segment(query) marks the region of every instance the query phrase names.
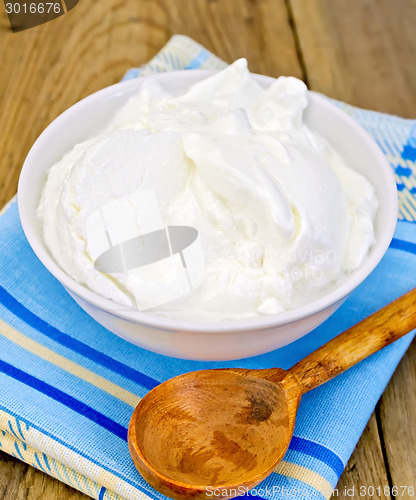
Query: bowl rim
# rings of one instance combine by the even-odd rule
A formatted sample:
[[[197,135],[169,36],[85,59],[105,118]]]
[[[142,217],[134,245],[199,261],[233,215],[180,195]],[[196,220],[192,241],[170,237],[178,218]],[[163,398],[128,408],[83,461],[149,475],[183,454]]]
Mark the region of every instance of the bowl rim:
[[[23,230],[31,247],[41,262],[64,287],[85,301],[115,317],[151,328],[169,331],[191,331],[203,333],[220,333],[270,329],[307,318],[339,302],[355,289],[376,267],[386,252],[393,236],[397,221],[398,201],[395,178],[391,168],[380,148],[370,134],[353,119],[324,96],[316,92],[308,90],[308,95],[332,113],[340,118],[361,135],[377,161],[385,176],[388,196],[386,202],[393,207],[383,222],[383,232],[371,249],[366,259],[356,270],[334,289],[321,297],[295,309],[268,316],[242,319],[222,320],[179,319],[160,316],[151,312],[136,310],[129,306],[124,306],[102,296],[76,281],[58,266],[44,244],[41,235],[31,226],[28,207],[25,201],[25,193],[30,187],[30,175],[32,159],[47,143],[56,126],[67,120],[87,103],[122,94],[139,86],[144,79],[156,79],[162,82],[179,77],[200,80],[219,71],[198,69],[193,71],[185,70],[173,71],[148,75],[114,84],[89,95],[68,108],[51,122],[38,137],[26,157],[20,175],[18,185],[18,209]],[[253,74],[262,83],[268,85],[276,79],[263,75]]]

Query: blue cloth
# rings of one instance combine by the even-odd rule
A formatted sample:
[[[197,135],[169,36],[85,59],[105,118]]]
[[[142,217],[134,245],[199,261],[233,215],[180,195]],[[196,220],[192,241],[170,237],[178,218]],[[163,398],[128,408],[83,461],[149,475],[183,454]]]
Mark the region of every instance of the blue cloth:
[[[12,201],[0,218],[0,449],[51,475],[97,499],[165,498],[143,480],[131,461],[126,441],[128,423],[135,405],[146,392],[160,382],[181,373],[204,368],[240,366],[250,368],[289,367],[334,336],[415,286],[416,252],[416,165],[416,122],[358,109],[338,103],[374,136],[395,170],[400,196],[400,220],[390,248],[377,268],[350,296],[341,308],[316,330],[291,345],[265,355],[233,362],[213,363],[177,360],[149,352],[130,344],[106,330],[85,314],[37,259],[27,242],[21,228],[16,203]],[[293,439],[283,461],[270,476],[252,493],[263,498],[288,499],[329,498],[380,396],[415,334],[410,334],[328,383],[306,394],[301,403]],[[224,63],[187,37],[175,36],[161,52],[145,67],[128,72],[127,77],[135,77],[155,71],[196,67],[221,68]]]

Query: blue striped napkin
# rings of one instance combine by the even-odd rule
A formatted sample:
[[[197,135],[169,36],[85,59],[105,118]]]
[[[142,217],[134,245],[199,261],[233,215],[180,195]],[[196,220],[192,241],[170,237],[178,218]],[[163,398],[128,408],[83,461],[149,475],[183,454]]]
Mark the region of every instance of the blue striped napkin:
[[[19,222],[17,207],[14,201],[2,212],[0,222],[0,449],[97,499],[159,499],[164,497],[147,485],[136,470],[130,458],[126,441],[127,426],[134,407],[142,396],[160,382],[181,373],[204,368],[240,366],[250,368],[289,367],[334,336],[411,288],[415,286],[416,246],[416,121],[358,109],[339,103],[344,110],[355,118],[372,134],[387,156],[396,175],[400,201],[400,220],[390,248],[378,267],[333,316],[313,332],[289,346],[268,354],[234,362],[214,363],[185,361],[157,355],[130,344],[104,329],[82,311],[37,259],[26,241]],[[307,394],[302,401],[293,439],[282,463],[252,494],[261,498],[289,499],[329,498],[380,396],[413,337],[409,335],[323,386]],[[195,42],[183,36],[175,36],[147,66],[129,71],[126,77],[131,78],[157,71],[185,68],[222,68],[225,64]]]

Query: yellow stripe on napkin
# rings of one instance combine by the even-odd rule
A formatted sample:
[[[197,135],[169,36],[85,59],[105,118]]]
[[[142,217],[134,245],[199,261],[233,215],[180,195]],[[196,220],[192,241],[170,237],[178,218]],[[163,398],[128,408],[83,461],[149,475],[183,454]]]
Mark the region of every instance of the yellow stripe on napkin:
[[[329,482],[323,477],[317,473],[305,467],[282,460],[275,469],[274,472],[300,481],[310,486],[320,492],[325,498],[329,499],[333,493],[333,488]]]
[[[69,373],[98,388],[133,407],[137,405],[141,398],[116,384],[68,359],[28,337],[12,327],[0,319],[0,333],[11,341],[28,351],[64,370]]]

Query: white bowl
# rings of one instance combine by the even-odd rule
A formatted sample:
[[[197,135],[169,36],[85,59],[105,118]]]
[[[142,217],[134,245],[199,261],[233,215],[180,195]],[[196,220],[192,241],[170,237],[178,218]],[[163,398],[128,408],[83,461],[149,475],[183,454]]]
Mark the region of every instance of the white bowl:
[[[48,168],[76,143],[96,134],[103,126],[137,89],[145,78],[155,78],[163,86],[173,91],[181,91],[214,72],[201,70],[190,70],[165,73],[120,83],[104,89],[82,100],[64,112],[47,127],[34,144],[25,161],[20,177],[18,189],[18,207],[23,228],[29,243],[40,260],[61,283],[77,303],[91,316],[109,330],[129,341],[152,351],[175,357],[203,360],[225,360],[243,358],[268,352],[288,344],[308,333],[330,316],[342,303],[350,292],[356,288],[371,272],[379,262],[387,249],[394,232],[397,216],[397,197],[396,186],[391,169],[383,154],[373,139],[351,118],[323,97],[309,91],[309,103],[305,113],[306,123],[329,140],[356,170],[365,175],[375,188],[380,203],[375,226],[376,243],[363,263],[348,279],[321,298],[297,309],[275,315],[247,320],[209,322],[169,319],[123,306],[102,297],[74,280],[57,265],[44,244],[40,225],[35,213]],[[260,84],[267,87],[275,80],[269,77],[256,75]]]

